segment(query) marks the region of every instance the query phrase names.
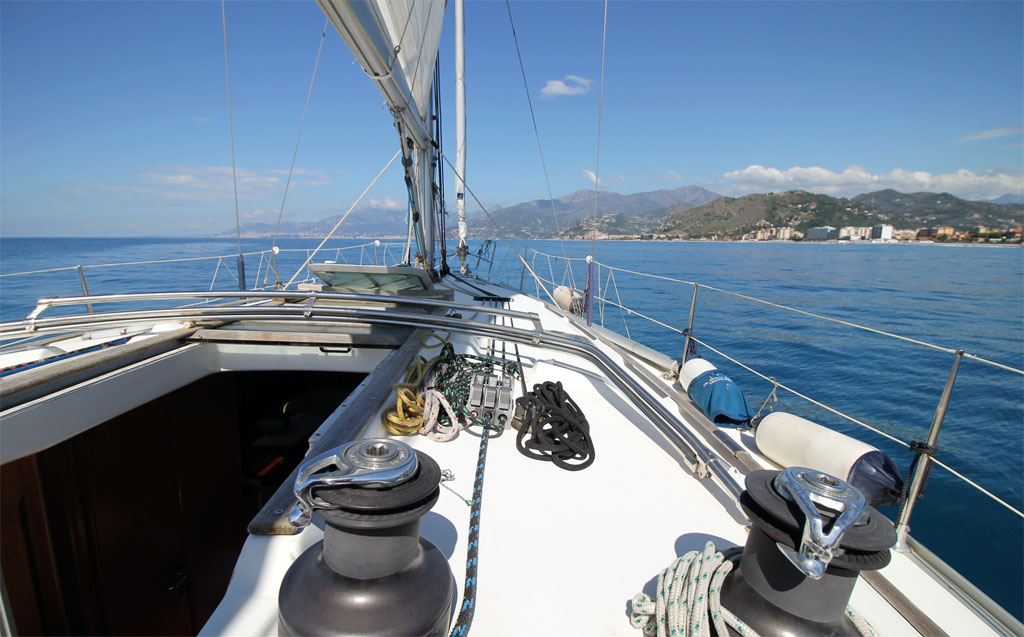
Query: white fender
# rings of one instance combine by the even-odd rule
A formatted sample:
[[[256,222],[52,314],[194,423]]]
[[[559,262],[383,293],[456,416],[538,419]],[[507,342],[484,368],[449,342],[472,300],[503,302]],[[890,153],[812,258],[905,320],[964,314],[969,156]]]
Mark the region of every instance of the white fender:
[[[580,293],[567,286],[556,286],[552,292],[552,296],[556,303],[561,309],[572,312],[577,313],[577,310],[582,308],[584,303],[584,298]]]
[[[690,383],[698,376],[706,372],[717,369],[714,365],[705,359],[701,358],[692,358],[682,365],[678,375],[679,383],[684,392],[688,391]]]
[[[773,412],[764,417],[757,426],[755,438],[758,449],[767,457],[782,467],[800,466],[818,470],[848,481],[853,465],[867,453],[877,451],[875,447],[795,415],[783,412]]]

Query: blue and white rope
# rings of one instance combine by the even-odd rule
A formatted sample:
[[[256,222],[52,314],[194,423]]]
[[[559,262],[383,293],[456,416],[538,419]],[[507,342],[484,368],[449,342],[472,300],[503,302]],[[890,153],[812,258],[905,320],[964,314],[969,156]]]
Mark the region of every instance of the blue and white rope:
[[[470,523],[468,535],[466,571],[463,599],[459,614],[449,637],[465,637],[468,633],[474,615],[477,586],[477,575],[479,544],[480,514],[481,514],[483,481],[490,430],[489,426],[483,426],[479,450],[477,470],[471,502]]]

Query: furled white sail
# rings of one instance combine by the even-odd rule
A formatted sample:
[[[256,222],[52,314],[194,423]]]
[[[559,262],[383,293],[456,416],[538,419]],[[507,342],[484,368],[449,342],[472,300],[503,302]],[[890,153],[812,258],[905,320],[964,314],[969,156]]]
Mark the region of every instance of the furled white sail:
[[[379,88],[395,118],[402,140],[410,139],[414,148],[409,148],[402,142],[407,183],[411,184],[415,236],[426,268],[433,269],[433,250],[432,177],[431,92],[443,20],[445,0],[318,0],[319,4],[366,73]]]
[[[429,104],[434,68],[437,57],[441,34],[444,2],[435,0],[376,0],[392,42],[397,47],[400,66],[409,86],[418,111],[425,117],[429,115]]]
[[[318,0],[319,4],[368,75],[378,86],[391,109],[402,124],[405,132],[420,146],[429,146],[430,94],[442,27],[444,8],[444,0]]]

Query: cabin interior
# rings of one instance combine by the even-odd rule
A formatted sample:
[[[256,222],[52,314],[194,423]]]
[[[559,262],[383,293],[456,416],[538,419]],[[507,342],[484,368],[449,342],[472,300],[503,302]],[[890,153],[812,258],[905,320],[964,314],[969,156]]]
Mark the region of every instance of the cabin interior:
[[[330,371],[264,370],[214,372],[111,418],[60,443],[2,466],[2,508],[0,512],[3,579],[18,634],[195,634],[202,627],[224,594],[246,535],[246,525],[305,455],[311,435],[366,377],[367,373]]]

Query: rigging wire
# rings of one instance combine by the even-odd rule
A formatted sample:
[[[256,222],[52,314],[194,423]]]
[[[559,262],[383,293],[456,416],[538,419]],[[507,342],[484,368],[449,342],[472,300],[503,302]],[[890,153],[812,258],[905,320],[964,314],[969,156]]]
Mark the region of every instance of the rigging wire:
[[[506,242],[522,263],[524,267],[528,270],[536,282],[542,280],[511,241],[504,233],[499,225],[470,187],[464,176],[460,174],[447,156],[442,151],[441,156],[444,161],[449,167],[458,180],[462,181],[466,190],[474,200],[484,214],[494,227],[498,235],[499,239]],[[545,286],[540,286],[545,292],[553,304],[558,305],[551,292]]]
[[[397,158],[401,155],[401,150],[395,152],[395,154],[354,202],[320,243],[307,258],[303,264],[298,268],[296,272],[283,287],[285,289],[294,282],[297,277],[301,274],[302,270],[308,266],[317,253],[325,244],[370,190],[383,175]]]
[[[229,120],[229,133],[232,162],[232,170],[236,225],[236,234],[238,249],[238,255],[239,263],[244,264],[242,254],[240,239],[240,220],[237,189],[237,182],[235,156],[235,152],[233,138],[233,127],[231,103],[230,88],[230,78],[228,60],[228,50],[226,28],[226,19],[225,0],[221,0],[222,18],[222,25],[224,49],[228,112]]]
[[[931,349],[951,354],[956,353],[957,349],[930,343],[898,334],[843,320],[803,310],[793,307],[705,284],[700,284],[703,289],[714,291],[739,298],[818,319],[839,324],[917,345]],[[679,283],[692,286],[695,282],[667,276],[645,273],[599,263],[603,267],[612,270],[639,276]],[[1007,365],[973,354],[965,353],[964,358],[973,360],[1024,376],[1024,370]],[[675,331],[682,333],[678,328],[658,323]],[[644,316],[635,310],[630,310],[633,314]],[[546,254],[535,250],[537,254]],[[648,317],[643,317],[656,322]]]
[[[441,262],[440,275],[444,276],[450,271],[447,261],[446,224],[447,211],[445,210],[444,199],[445,190],[443,166],[435,154],[435,160],[437,171],[437,220],[436,225],[439,231],[441,254]],[[443,126],[440,90],[440,62],[438,58],[435,62],[434,91],[435,135],[436,152],[440,152],[443,147]]]
[[[506,0],[506,7],[522,77],[532,122],[548,193],[554,220],[558,234],[563,258],[568,262],[565,250],[564,241],[561,236],[561,230],[556,210],[548,172],[545,161],[531,97],[526,77],[524,64],[522,59],[516,31],[511,11],[509,0]],[[568,268],[570,279],[570,284],[575,290],[575,284],[571,264]]]
[[[292,178],[306,118],[313,88],[317,74],[319,64],[325,41],[326,33],[329,22],[329,17],[325,21],[310,83],[308,89],[296,143],[284,191],[281,205],[272,241],[272,248],[275,247],[284,210],[291,179]],[[280,285],[280,278],[275,257],[273,261],[275,276],[275,285]]]
[[[600,183],[599,175],[602,113],[603,109],[604,78],[605,72],[605,59],[607,24],[607,16],[608,0],[604,1],[604,14],[602,42],[601,71],[599,105],[597,135],[597,146],[595,170],[594,185],[594,225],[592,235],[591,255],[595,255],[596,245],[597,224],[598,212],[598,195]]]

